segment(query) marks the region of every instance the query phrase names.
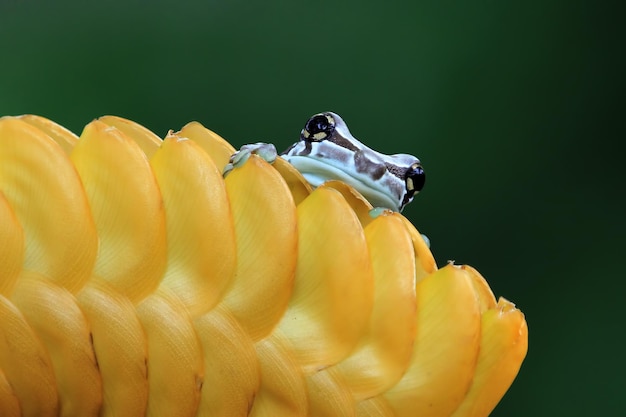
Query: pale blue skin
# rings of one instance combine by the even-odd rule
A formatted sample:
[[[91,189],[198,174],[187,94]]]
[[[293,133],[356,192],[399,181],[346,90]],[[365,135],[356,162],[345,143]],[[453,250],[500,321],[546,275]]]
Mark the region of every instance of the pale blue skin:
[[[411,202],[423,184],[424,176],[419,159],[411,155],[405,154],[386,155],[371,149],[353,137],[343,119],[335,113],[325,112],[312,117],[302,131],[300,140],[288,148],[281,156],[295,167],[314,188],[329,180],[340,180],[352,186],[358,191],[375,207],[386,208],[395,211],[400,211]],[[235,167],[245,162],[251,153],[257,154],[270,163],[278,156],[274,145],[265,143],[257,143],[244,146],[233,156],[224,171],[225,175]],[[314,119],[332,126],[331,133],[309,131],[307,128],[315,128]],[[415,172],[416,168],[421,173],[407,179],[407,172]]]

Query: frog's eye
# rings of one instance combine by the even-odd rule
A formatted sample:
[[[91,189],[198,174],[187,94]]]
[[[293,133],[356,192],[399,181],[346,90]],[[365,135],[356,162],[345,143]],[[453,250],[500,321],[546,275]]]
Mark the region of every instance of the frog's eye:
[[[335,121],[331,114],[324,113],[313,116],[309,119],[301,133],[302,139],[309,141],[322,141],[328,138],[333,132],[335,128]]]
[[[420,163],[413,163],[410,167],[406,172],[405,177],[405,181],[407,194],[409,198],[418,192],[421,191],[424,186],[425,182],[425,173]]]

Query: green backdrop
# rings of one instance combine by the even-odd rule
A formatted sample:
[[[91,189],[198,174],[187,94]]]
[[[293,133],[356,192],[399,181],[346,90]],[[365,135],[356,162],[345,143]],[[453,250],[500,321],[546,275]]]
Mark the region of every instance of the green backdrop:
[[[300,129],[311,114],[329,109],[342,114],[356,136],[380,151],[414,153],[422,159],[427,173],[426,188],[404,212],[430,240],[439,265],[450,259],[473,265],[488,279],[496,294],[514,301],[527,317],[530,334],[529,354],[518,377],[492,416],[626,416],[623,394],[626,383],[623,256],[625,245],[623,153],[619,144],[624,138],[624,39],[619,32],[623,14],[606,2],[582,1],[314,1],[275,0],[257,1],[56,1],[0,0],[0,116],[33,113],[46,116],[80,134],[83,125],[99,115],[114,114],[135,120],[161,135],[196,119],[238,146],[252,141],[272,141],[281,149],[298,139]]]

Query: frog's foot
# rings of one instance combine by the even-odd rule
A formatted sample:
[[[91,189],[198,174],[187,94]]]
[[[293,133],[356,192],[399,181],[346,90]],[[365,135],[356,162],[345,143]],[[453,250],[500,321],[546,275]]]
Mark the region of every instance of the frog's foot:
[[[242,166],[252,154],[257,155],[270,164],[274,162],[277,156],[277,152],[275,147],[273,144],[263,143],[259,142],[259,143],[243,145],[240,149],[230,157],[229,162],[224,168],[223,173],[224,177],[234,169],[234,168]]]

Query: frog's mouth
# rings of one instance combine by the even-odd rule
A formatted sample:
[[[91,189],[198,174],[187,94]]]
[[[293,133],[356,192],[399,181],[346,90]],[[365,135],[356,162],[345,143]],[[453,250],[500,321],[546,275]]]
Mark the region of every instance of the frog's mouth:
[[[400,209],[399,201],[379,186],[374,181],[365,181],[342,169],[334,165],[329,164],[324,161],[316,159],[310,157],[290,156],[287,161],[294,166],[305,178],[313,187],[317,187],[329,180],[338,180],[344,182],[359,191],[374,208],[379,207],[388,208],[398,212]]]

